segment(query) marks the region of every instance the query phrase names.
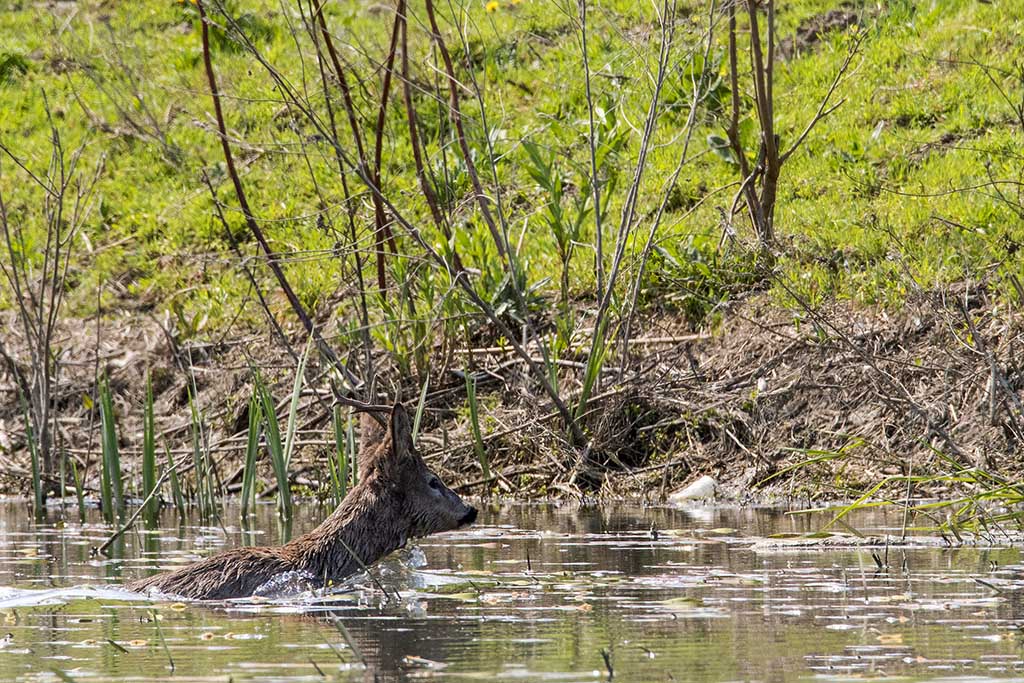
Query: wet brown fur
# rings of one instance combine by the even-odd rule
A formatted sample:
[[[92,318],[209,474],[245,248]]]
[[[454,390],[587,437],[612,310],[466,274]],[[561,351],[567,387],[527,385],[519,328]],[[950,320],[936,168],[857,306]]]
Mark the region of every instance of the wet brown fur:
[[[336,510],[316,529],[280,547],[242,547],[218,554],[176,571],[161,573],[129,584],[128,589],[139,592],[152,590],[194,599],[219,600],[250,596],[261,586],[280,574],[291,571],[303,572],[318,583],[342,580],[404,545],[408,539],[457,528],[474,520],[477,511],[464,503],[431,472],[413,446],[409,417],[402,405],[395,405],[388,428],[379,425],[371,416],[364,415],[361,424],[361,444],[358,463],[361,480],[348,494]]]

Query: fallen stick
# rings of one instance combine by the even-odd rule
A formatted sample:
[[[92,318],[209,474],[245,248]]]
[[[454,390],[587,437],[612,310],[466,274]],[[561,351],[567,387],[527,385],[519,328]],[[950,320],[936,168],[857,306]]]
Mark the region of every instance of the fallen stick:
[[[128,531],[146,507],[151,500],[160,490],[162,486],[167,480],[171,473],[175,471],[175,467],[171,467],[165,470],[144,501],[139,506],[126,523],[120,528],[100,546],[95,549],[95,553],[104,554],[111,544]]]
[[[692,341],[698,341],[710,339],[712,335],[704,333],[696,333],[684,335],[631,338],[630,344],[643,345],[675,344]],[[483,347],[459,349],[455,349],[454,353],[461,355],[495,354],[514,353],[514,349],[509,346],[496,346],[492,347]],[[582,343],[570,344],[570,350],[584,350],[589,345]],[[532,342],[529,346],[536,345]]]

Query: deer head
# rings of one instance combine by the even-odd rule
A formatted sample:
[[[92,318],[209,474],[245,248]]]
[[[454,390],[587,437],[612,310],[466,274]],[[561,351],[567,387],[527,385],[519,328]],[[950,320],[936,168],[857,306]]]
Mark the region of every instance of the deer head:
[[[388,492],[383,496],[398,508],[393,511],[407,530],[408,537],[418,537],[459,528],[475,521],[477,510],[463,502],[457,494],[446,486],[428,466],[416,449],[413,440],[411,418],[402,403],[397,403],[393,409],[386,429],[369,416],[364,415],[361,421],[362,441],[359,458],[359,471],[372,478]]]

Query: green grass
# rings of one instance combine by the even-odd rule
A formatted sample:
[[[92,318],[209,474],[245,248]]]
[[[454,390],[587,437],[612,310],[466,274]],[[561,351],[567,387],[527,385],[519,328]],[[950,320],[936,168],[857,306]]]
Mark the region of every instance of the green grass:
[[[1012,71],[1024,13],[1019,3],[964,0],[929,3],[896,0],[863,23],[869,37],[837,95],[846,103],[821,123],[783,169],[776,223],[781,242],[777,268],[790,290],[814,303],[833,297],[897,307],[913,286],[906,272],[927,289],[985,270],[1024,275],[1017,252],[1024,235],[1021,218],[988,191],[946,192],[997,178],[1016,178],[1023,135],[1010,107],[972,60]],[[228,224],[247,255],[257,254],[236,206],[215,135],[193,7],[181,2],[104,3],[86,0],[71,9],[45,10],[27,1],[0,15],[0,31],[6,37],[0,82],[0,140],[33,169],[49,157],[44,90],[69,148],[86,145],[80,168],[87,175],[102,162],[96,197],[72,261],[68,310],[83,315],[94,310],[97,293],[106,312],[128,305],[169,313],[178,340],[215,338],[233,319],[254,327],[265,324],[200,177],[206,168],[227,207]],[[594,294],[594,222],[579,194],[588,178],[587,115],[578,40],[571,24],[576,2],[524,0],[488,13],[483,2],[465,4],[466,47],[455,32],[447,3],[438,5],[444,32],[460,69],[468,52],[486,104],[486,130],[475,98],[462,92],[470,143],[486,187],[495,189],[486,140],[492,141],[503,208],[532,309]],[[246,192],[304,306],[333,319],[325,333],[342,348],[359,345],[345,199],[333,155],[306,120],[292,119],[267,73],[242,49],[214,30],[214,60]],[[723,134],[723,122],[709,103],[699,111],[693,160],[673,191],[640,298],[643,305],[677,309],[699,323],[714,303],[757,283],[753,256],[742,246],[718,253],[722,211],[736,190],[714,191],[736,180],[736,169],[707,142]],[[447,179],[436,188],[456,234],[446,247],[419,193],[399,89],[386,119],[383,177],[386,193],[438,249],[457,247],[486,301],[521,318],[485,227],[468,196],[469,182],[441,116],[445,106],[424,92],[434,81],[422,5],[413,3],[409,34],[416,102],[430,169]],[[649,4],[612,0],[591,8],[589,51],[595,104],[609,144],[601,161],[608,203],[604,238],[607,257],[638,148],[657,44],[654,10]],[[401,290],[368,301],[375,338],[404,373],[427,374],[432,337],[465,338],[459,320],[468,308],[441,270],[425,264],[411,239],[398,232],[403,258],[389,258],[389,282],[401,281]],[[674,64],[638,206],[639,221],[626,258],[638,251],[679,152],[678,139],[688,111],[684,75],[687,56],[701,45],[705,4],[687,1],[678,34]],[[777,68],[776,123],[784,149],[807,124],[842,60],[849,36],[839,32]],[[385,56],[391,14],[356,2],[327,3],[328,22],[361,84],[354,97],[366,131],[371,128],[379,98],[375,64]],[[260,50],[295,85],[305,79],[319,107],[315,58],[305,42],[301,56],[289,31],[293,4],[240,0],[229,7]],[[6,203],[34,249],[44,240],[37,207],[41,194],[6,158],[0,166]],[[820,0],[779,3],[779,37],[836,3]],[[351,174],[360,249],[371,247],[372,208],[356,177]],[[255,269],[280,320],[290,320],[290,312],[265,269]],[[1023,85],[999,74],[1001,86],[1018,98]],[[753,239],[741,214],[735,221],[745,245]],[[773,288],[780,305],[794,304],[783,288]],[[373,282],[372,258],[364,253],[364,277]],[[337,101],[341,138],[350,139]],[[711,56],[720,60],[724,26]]]
[[[865,485],[849,503],[821,508],[834,514],[832,519],[823,527],[823,531],[837,525],[846,525],[845,518],[853,512],[876,508],[902,509],[904,513],[904,532],[924,530],[941,533],[948,542],[962,544],[967,533],[994,542],[1001,536],[1020,531],[1022,523],[1021,506],[1024,502],[1024,490],[1017,482],[985,468],[964,464],[954,457],[934,449],[934,460],[923,474],[913,474],[913,470],[906,474],[885,476]],[[853,465],[852,453],[864,442],[857,440],[837,451],[807,451],[808,458],[772,475],[769,480],[828,461],[848,459]],[[955,491],[938,499],[921,499],[915,496],[918,490],[937,486]],[[910,519],[914,520],[914,527],[906,526]],[[801,510],[793,514],[807,513],[813,510]]]
[[[165,454],[167,461],[167,467],[170,472],[169,481],[174,507],[178,514],[179,520],[181,523],[188,517],[188,508],[181,481],[177,473],[176,464],[170,451],[165,446]]]

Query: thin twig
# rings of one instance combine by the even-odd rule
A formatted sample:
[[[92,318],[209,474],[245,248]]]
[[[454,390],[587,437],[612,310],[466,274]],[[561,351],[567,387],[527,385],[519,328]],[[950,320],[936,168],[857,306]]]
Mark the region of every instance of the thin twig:
[[[116,531],[101,545],[97,548],[95,552],[101,554],[105,554],[110,545],[112,544],[132,527],[134,523],[146,508],[149,503],[159,492],[163,484],[168,480],[172,473],[176,471],[176,467],[167,467],[148,495],[125,524]]]
[[[213,69],[209,37],[209,23],[202,0],[195,0],[200,16],[203,60],[214,108],[221,145],[229,177],[230,177],[247,226],[260,245],[267,258],[267,262],[292,308],[308,333],[313,336],[321,353],[329,363],[341,373],[351,385],[357,386],[361,383],[338,359],[334,352],[323,338],[319,330],[314,324],[289,283],[278,261],[278,256],[267,240],[254,215],[249,206],[245,192],[236,168],[227,133],[226,126],[221,104],[221,94],[217,86],[215,74]]]
[[[504,260],[507,250],[507,246],[490,210],[490,200],[483,190],[472,154],[468,145],[458,91],[460,85],[456,77],[453,62],[445,41],[439,29],[432,0],[426,0],[425,5],[432,37],[442,57],[449,88],[449,103],[451,119],[455,127],[458,144],[483,218],[490,232],[499,256]]]

